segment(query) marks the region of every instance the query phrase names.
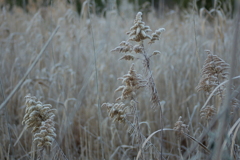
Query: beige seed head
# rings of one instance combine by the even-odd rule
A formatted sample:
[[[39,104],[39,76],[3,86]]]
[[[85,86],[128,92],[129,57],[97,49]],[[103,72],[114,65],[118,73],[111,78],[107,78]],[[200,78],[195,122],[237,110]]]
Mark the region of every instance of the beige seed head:
[[[110,118],[112,118],[114,122],[117,121],[121,123],[125,123],[126,117],[126,110],[127,108],[124,103],[120,102],[122,103],[104,103],[103,102],[102,107],[107,107],[107,111]]]
[[[207,120],[207,121],[211,120],[216,113],[216,109],[213,105],[211,106],[209,105],[201,109],[200,114],[201,119]]]
[[[37,141],[38,143],[38,147],[42,147],[46,145],[51,145],[52,143],[52,139],[57,136],[56,135],[54,132],[55,130],[54,126],[54,122],[53,120],[55,115],[54,114],[55,109],[50,109],[53,107],[49,104],[41,104],[43,103],[39,101],[35,101],[37,100],[36,97],[32,97],[31,95],[28,95],[25,97],[26,101],[26,106],[25,115],[22,122],[24,124],[28,127],[26,128],[33,128],[32,132],[34,133],[34,141]]]
[[[144,48],[140,45],[136,45],[133,47],[133,51],[136,53],[143,53],[144,52]]]
[[[118,52],[122,53],[131,52],[133,48],[132,44],[126,41],[122,41],[119,46],[112,50],[110,51],[113,52]]]
[[[197,91],[199,91],[203,90],[209,94],[214,90],[216,86],[227,79],[229,74],[227,71],[229,68],[229,64],[228,64],[223,60],[216,55],[214,55],[208,50],[205,52],[208,54],[207,58],[204,63],[201,73],[201,78],[196,88]],[[222,87],[218,89],[217,95],[221,95],[221,94],[224,90],[225,86],[222,86]]]
[[[175,124],[175,127],[173,128],[176,132],[177,136],[180,137],[185,133],[186,133],[190,132],[188,130],[188,125],[184,124],[182,120],[181,121],[182,117],[180,116],[178,120]]]
[[[134,25],[131,27],[129,32],[126,33],[129,35],[129,39],[130,41],[134,41],[138,42],[142,41],[146,39],[151,39],[151,36],[146,33],[151,31],[151,30],[149,26],[145,26],[145,22],[142,21],[142,13],[140,12],[138,12],[136,16],[136,19],[134,21]]]
[[[151,44],[153,43],[157,40],[159,40],[162,33],[163,32],[166,30],[164,28],[160,28],[157,30],[153,33],[152,33],[150,42],[148,43]]]
[[[36,142],[39,144],[36,146],[40,147],[47,146],[51,146],[53,141],[56,136],[55,132],[53,131],[55,131],[53,117],[54,119],[54,116],[50,118],[43,122],[42,123],[40,128],[40,132],[39,133],[35,133],[34,136],[34,142]]]
[[[146,80],[144,80],[141,74],[137,74],[135,70],[134,69],[134,65],[133,63],[130,69],[127,74],[122,77],[118,78],[118,79],[123,81],[121,82],[125,85],[118,87],[115,91],[115,92],[120,91],[122,91],[122,93],[120,97],[118,97],[116,101],[121,100],[122,100],[135,97],[136,93],[137,90],[141,88],[146,86]]]

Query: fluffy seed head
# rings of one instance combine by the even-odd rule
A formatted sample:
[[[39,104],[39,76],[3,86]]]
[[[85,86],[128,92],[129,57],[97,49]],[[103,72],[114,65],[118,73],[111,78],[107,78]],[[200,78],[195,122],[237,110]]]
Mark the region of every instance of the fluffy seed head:
[[[163,32],[166,30],[164,28],[160,28],[157,30],[153,33],[152,33],[150,42],[148,43],[151,44],[155,42],[155,41],[160,39],[160,36],[162,33]]]
[[[103,102],[102,107],[107,107],[107,111],[110,118],[112,118],[114,122],[117,121],[121,123],[125,123],[126,117],[126,110],[127,108],[124,103],[120,102],[122,103],[104,103]]]
[[[32,132],[34,133],[34,141],[37,141],[38,143],[38,147],[41,147],[51,145],[54,137],[56,137],[54,125],[54,121],[53,120],[55,116],[54,113],[55,109],[50,109],[53,107],[49,104],[44,104],[36,99],[36,97],[32,97],[30,94],[25,97],[26,101],[25,103],[26,105],[25,115],[22,122],[24,124],[28,127],[26,128],[33,128]]]
[[[129,35],[129,39],[130,41],[134,41],[138,42],[142,41],[146,39],[151,39],[151,36],[146,33],[151,31],[151,30],[149,26],[145,26],[145,24],[142,20],[142,13],[140,12],[138,12],[136,16],[136,19],[134,21],[134,25],[131,27],[129,32],[126,33]]]
[[[126,41],[122,41],[119,46],[112,50],[110,51],[113,52],[120,52],[121,53],[132,52],[133,48],[132,44]]]
[[[175,127],[173,128],[176,132],[177,136],[180,137],[185,133],[186,133],[190,132],[188,130],[188,125],[184,124],[182,120],[181,121],[182,117],[180,116],[178,120],[175,124]]]
[[[25,116],[24,117],[22,123],[23,124],[27,125],[27,128],[33,128],[32,132],[34,133],[39,130],[39,128],[41,125],[42,121],[44,121],[53,116],[54,116],[54,113],[52,113],[56,110],[52,109],[51,110],[52,106],[49,104],[43,104],[39,101],[35,101],[37,100],[35,96],[31,97],[30,95],[28,95],[24,98],[26,99],[25,105],[26,104]]]
[[[229,64],[228,64],[223,60],[216,55],[214,55],[209,51],[207,49],[206,54],[207,52],[208,56],[204,63],[201,73],[201,78],[197,87],[196,88],[197,91],[199,91],[203,90],[209,94],[214,90],[216,86],[227,79],[229,74],[227,71],[229,68]],[[222,87],[218,89],[217,95],[222,95],[222,93],[224,90],[225,86],[222,86]]]
[[[213,105],[211,106],[209,105],[201,109],[200,114],[201,119],[207,120],[207,121],[211,120],[216,113],[216,109]]]
[[[134,56],[129,54],[126,54],[119,59],[120,60],[134,60]]]
[[[136,53],[143,53],[144,51],[144,47],[143,49],[142,45],[136,45],[133,47],[133,51]]]
[[[146,86],[146,82],[143,78],[141,74],[137,74],[135,70],[134,69],[134,65],[133,63],[130,69],[127,74],[122,77],[118,78],[118,79],[123,81],[121,82],[125,85],[118,87],[115,91],[115,92],[120,91],[122,91],[122,95],[118,98],[117,97],[117,101],[119,100],[123,100],[125,99],[134,97],[136,95],[136,91],[141,88]]]
[[[40,147],[47,146],[51,146],[53,141],[54,141],[55,136],[56,137],[54,125],[53,117],[52,117],[48,119],[47,120],[42,122],[41,124],[40,131],[39,133],[35,133],[34,136],[34,142],[36,142],[39,144],[36,146]]]

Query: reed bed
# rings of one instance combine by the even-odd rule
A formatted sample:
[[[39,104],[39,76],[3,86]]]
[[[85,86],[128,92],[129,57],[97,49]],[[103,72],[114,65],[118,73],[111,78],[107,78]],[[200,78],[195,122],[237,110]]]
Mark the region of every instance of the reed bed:
[[[240,157],[240,144],[238,132],[239,126],[239,89],[240,59],[238,42],[236,28],[238,20],[237,13],[232,18],[220,8],[209,11],[200,8],[192,7],[184,11],[177,9],[168,11],[158,19],[154,11],[144,15],[141,20],[139,14],[133,11],[133,6],[124,3],[119,10],[109,8],[103,15],[96,15],[87,2],[83,6],[83,11],[80,16],[72,5],[60,1],[48,7],[32,10],[27,13],[16,7],[9,11],[3,7],[0,13],[0,102],[3,102],[23,77],[34,61],[54,30],[59,26],[58,30],[49,44],[45,51],[19,88],[4,107],[0,111],[0,159],[43,159],[47,153],[49,159],[155,159],[224,159],[229,158],[236,159]],[[138,47],[131,46],[129,50],[127,33],[134,24],[134,18],[145,23],[145,31],[151,28],[153,34],[161,32],[158,42],[154,40],[154,36],[150,34],[150,40],[131,38],[137,43],[144,40]],[[34,105],[39,104],[48,108],[42,110],[50,115],[37,122],[38,126],[33,133],[21,124],[23,120],[28,127],[33,127],[26,118],[25,111],[31,97]],[[45,134],[46,128],[51,128],[50,136],[43,140],[42,136],[37,131],[42,129]],[[142,52],[142,44],[147,54],[120,53],[133,50]],[[135,87],[131,92],[127,92],[128,86]],[[142,37],[146,37],[144,33],[140,31]],[[228,86],[229,79],[233,85]],[[235,63],[231,62],[234,55]]]

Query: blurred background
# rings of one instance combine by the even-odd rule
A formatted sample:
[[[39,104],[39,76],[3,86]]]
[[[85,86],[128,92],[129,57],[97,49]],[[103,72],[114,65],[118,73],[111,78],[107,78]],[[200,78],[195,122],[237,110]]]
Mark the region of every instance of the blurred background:
[[[170,9],[174,9],[177,5],[180,9],[186,9],[190,4],[191,3],[195,1],[197,6],[197,7],[201,8],[203,7],[209,10],[209,9],[219,7],[223,8],[226,12],[230,10],[229,8],[226,8],[226,4],[230,5],[230,3],[232,8],[231,11],[235,10],[234,9],[234,0],[193,0],[141,0],[89,0],[89,2],[93,3],[96,8],[95,8],[97,13],[100,14],[108,9],[113,7],[113,3],[115,8],[116,7],[119,11],[119,8],[122,4],[122,2],[126,1],[129,3],[134,5],[134,11],[150,12],[150,8],[154,8],[158,13],[166,11]],[[32,10],[36,10],[40,8],[40,7],[44,7],[53,5],[53,3],[58,3],[61,1],[65,1],[63,0],[1,0],[0,3],[1,7],[6,6],[10,10],[15,6],[21,7],[24,11],[28,12]],[[74,6],[79,14],[81,13],[82,6],[85,0],[65,0],[66,3],[71,4]]]

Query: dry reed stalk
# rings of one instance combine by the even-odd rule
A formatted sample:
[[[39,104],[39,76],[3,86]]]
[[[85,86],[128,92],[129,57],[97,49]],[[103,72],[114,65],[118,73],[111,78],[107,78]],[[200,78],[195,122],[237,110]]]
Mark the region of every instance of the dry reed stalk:
[[[114,92],[122,91],[122,95],[115,100],[120,101],[130,100],[132,104],[131,103],[132,108],[136,111],[138,107],[137,94],[136,94],[139,90],[141,88],[148,86],[150,90],[151,94],[151,102],[153,103],[152,107],[157,107],[157,106],[161,108],[160,100],[158,94],[150,67],[150,58],[160,53],[159,51],[155,51],[150,55],[147,54],[144,47],[143,42],[148,39],[150,40],[149,44],[153,43],[157,40],[159,40],[161,33],[166,29],[162,28],[156,30],[151,36],[147,33],[152,31],[149,26],[146,26],[142,19],[142,13],[138,12],[134,21],[134,24],[127,33],[129,37],[126,41],[122,41],[119,46],[110,51],[115,52],[124,53],[125,55],[120,58],[120,60],[124,59],[125,60],[133,60],[136,58],[133,54],[140,54],[143,58],[142,62],[144,66],[145,71],[145,75],[144,79],[141,74],[137,74],[134,68],[134,62],[131,66],[127,74],[118,79],[122,81],[123,85],[117,88]],[[128,130],[132,135],[136,135],[137,142],[140,146],[143,142],[144,138],[142,138],[141,133],[139,122],[139,115],[133,112],[134,122],[128,124],[130,125]],[[105,103],[101,106],[108,106],[108,112],[110,117],[112,118],[117,115],[114,121],[126,121],[125,114],[125,110],[120,106],[122,112],[118,111],[118,107],[114,107],[114,104]],[[162,115],[162,110],[161,113],[161,128],[163,128]],[[161,149],[161,154],[160,156],[162,160],[162,146]],[[132,42],[136,42],[137,44],[133,46]],[[163,138],[161,131],[161,139]],[[145,156],[142,154],[142,159]],[[125,54],[128,52],[132,54]],[[123,106],[124,105],[118,104],[117,105]]]
[[[207,58],[204,63],[201,73],[201,78],[197,87],[196,88],[197,91],[201,91],[201,90],[205,91],[208,95],[215,95],[219,97],[221,101],[220,105],[222,105],[222,103],[226,96],[226,87],[223,82],[224,82],[228,79],[229,73],[228,71],[230,67],[227,63],[216,55],[214,55],[208,50],[206,50],[207,54],[208,54]],[[212,119],[213,115],[214,115],[218,112],[219,112],[220,107],[218,105],[217,107],[213,106],[214,105],[208,106],[204,105],[201,110],[200,114],[201,118],[206,120],[207,122]],[[231,110],[233,110],[238,106],[239,102],[239,100],[234,97],[232,98],[231,99]],[[216,94],[212,92],[216,89],[218,89],[217,90]],[[233,88],[234,87],[230,88],[233,89]]]
[[[150,39],[150,44],[154,43],[157,40],[159,40],[160,36],[165,29],[161,28],[155,31],[151,36],[146,33],[151,32],[151,30],[149,26],[145,26],[145,22],[142,21],[142,13],[138,12],[134,21],[134,24],[127,33],[129,37],[127,41],[122,41],[119,46],[112,50],[112,52],[121,52],[125,53],[128,52],[132,52],[137,54],[141,54],[143,57],[143,61],[144,67],[146,71],[147,84],[151,92],[151,102],[153,103],[153,107],[160,106],[160,102],[159,98],[153,77],[152,72],[150,68],[150,58],[154,55],[156,55],[160,53],[159,51],[155,51],[150,55],[148,55],[145,51],[144,44],[143,46],[143,41],[147,39]],[[131,41],[139,43],[134,46],[130,43]],[[129,60],[127,59],[132,59],[135,57],[131,55],[131,58],[129,57],[125,59]]]
[[[201,78],[199,83],[196,89],[198,91],[204,90],[207,94],[207,95],[211,94],[215,95],[213,92],[216,88],[217,90],[216,96],[220,97],[221,102],[220,105],[222,105],[223,99],[224,101],[226,87],[223,85],[220,86],[220,84],[228,79],[229,73],[228,71],[230,67],[227,63],[216,55],[213,55],[210,51],[206,50],[207,54],[208,54],[207,58],[204,63],[201,73]],[[200,114],[201,118],[205,120],[207,122],[207,126],[209,126],[209,121],[213,119],[213,117],[216,113],[220,111],[220,107],[218,105],[217,108],[213,105],[209,105],[201,108]],[[234,101],[233,99],[232,104],[236,105],[238,101]]]
[[[225,110],[221,111],[220,113],[213,117],[213,119],[209,122],[208,127],[207,129],[203,131],[201,135],[198,139],[198,141],[202,141],[204,138],[210,131],[212,127],[216,124],[220,117],[224,115]],[[224,85],[228,82],[230,81],[228,80],[227,80],[223,82],[215,88],[209,96],[202,108],[202,109],[206,107],[208,102],[209,102],[212,97],[213,96],[214,96],[217,91],[220,87]],[[189,148],[188,153],[187,151],[184,155],[184,158],[189,157],[190,154],[196,149],[197,145],[193,145]],[[239,120],[237,120],[234,125],[233,124],[231,131],[230,129],[229,133],[232,133],[232,131],[236,126],[239,122]],[[233,77],[232,80],[235,80],[240,78],[240,76],[235,76],[237,77]],[[225,144],[222,145],[225,146]]]

